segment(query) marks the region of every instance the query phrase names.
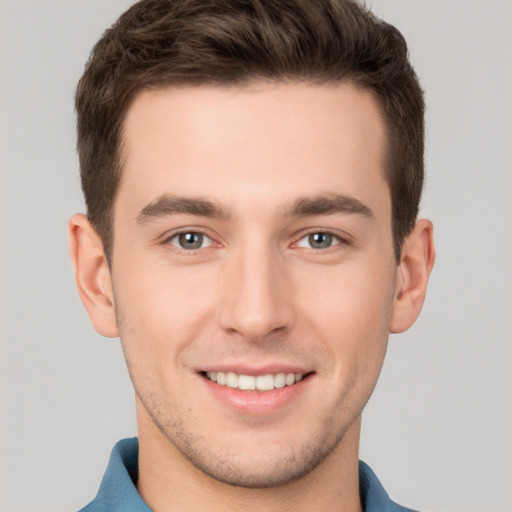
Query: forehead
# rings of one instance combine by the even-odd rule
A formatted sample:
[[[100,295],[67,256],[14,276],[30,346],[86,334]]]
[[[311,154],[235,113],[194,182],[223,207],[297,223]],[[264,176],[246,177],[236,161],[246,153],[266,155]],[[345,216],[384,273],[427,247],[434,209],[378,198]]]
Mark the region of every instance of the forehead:
[[[163,193],[178,193],[186,195],[216,195],[220,201],[234,201],[247,195],[260,195],[271,201],[292,201],[295,194],[302,194],[309,189],[313,192],[329,192],[333,190],[353,194],[373,178],[386,188],[383,160],[385,141],[385,128],[378,104],[372,93],[349,84],[327,85],[314,85],[303,83],[255,83],[245,87],[175,87],[142,92],[134,100],[125,119],[123,135],[123,175],[120,192],[134,194],[134,199],[148,202]]]

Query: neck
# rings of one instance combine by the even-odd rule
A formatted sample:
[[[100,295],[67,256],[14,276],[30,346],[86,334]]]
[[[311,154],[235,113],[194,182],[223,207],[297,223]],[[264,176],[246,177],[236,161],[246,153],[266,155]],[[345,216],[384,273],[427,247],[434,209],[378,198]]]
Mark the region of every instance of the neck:
[[[359,494],[358,451],[360,425],[360,419],[356,420],[347,430],[343,438],[332,453],[316,468],[301,479],[282,486],[266,488],[245,488],[232,486],[218,481],[203,473],[188,461],[156,428],[149,418],[143,418],[139,417],[139,477],[137,488],[143,499],[154,512],[174,512],[185,510],[190,512],[209,511],[265,512],[269,511],[318,512],[327,511],[362,512]]]

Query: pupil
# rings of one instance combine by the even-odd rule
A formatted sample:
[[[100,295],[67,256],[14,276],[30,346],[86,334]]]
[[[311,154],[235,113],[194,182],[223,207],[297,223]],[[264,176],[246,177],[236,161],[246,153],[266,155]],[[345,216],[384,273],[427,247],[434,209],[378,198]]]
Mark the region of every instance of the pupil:
[[[179,235],[179,242],[182,247],[186,249],[196,249],[201,247],[203,239],[203,236],[199,233],[183,233]]]
[[[325,233],[315,233],[310,235],[309,236],[309,240],[311,247],[316,248],[329,248],[332,244],[332,235]]]

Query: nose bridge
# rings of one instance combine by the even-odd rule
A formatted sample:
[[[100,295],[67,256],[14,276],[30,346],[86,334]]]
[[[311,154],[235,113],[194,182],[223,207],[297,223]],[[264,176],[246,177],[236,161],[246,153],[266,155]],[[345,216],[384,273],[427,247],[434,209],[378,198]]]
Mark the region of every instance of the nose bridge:
[[[245,338],[255,341],[262,340],[271,333],[289,327],[293,319],[291,304],[286,293],[286,270],[278,249],[268,242],[261,238],[257,240],[253,237],[239,243],[229,256],[224,267],[223,283],[228,283],[224,290],[220,313],[220,322],[223,329],[233,332],[237,332]]]

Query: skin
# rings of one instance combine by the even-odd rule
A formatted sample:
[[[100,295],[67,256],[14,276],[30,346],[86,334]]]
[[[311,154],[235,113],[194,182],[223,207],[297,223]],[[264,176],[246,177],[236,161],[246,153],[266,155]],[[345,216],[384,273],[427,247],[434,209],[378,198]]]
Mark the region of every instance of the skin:
[[[256,84],[243,88],[172,88],[138,94],[125,119],[123,175],[114,210],[114,242],[111,269],[107,264],[100,239],[82,214],[70,219],[70,247],[80,295],[98,332],[106,336],[120,336],[136,395],[140,448],[138,490],[154,511],[192,510],[360,510],[357,465],[361,413],[375,385],[384,359],[389,333],[407,330],[420,312],[434,258],[431,222],[422,219],[407,239],[398,266],[393,252],[390,193],[382,169],[387,133],[375,96],[349,84],[315,86],[302,83]],[[257,375],[287,367],[308,375],[287,399],[272,398],[263,406],[235,400],[205,378],[203,371],[230,370]],[[201,233],[204,243],[193,251],[180,245],[179,233]],[[319,247],[309,235],[315,234],[328,243]]]

